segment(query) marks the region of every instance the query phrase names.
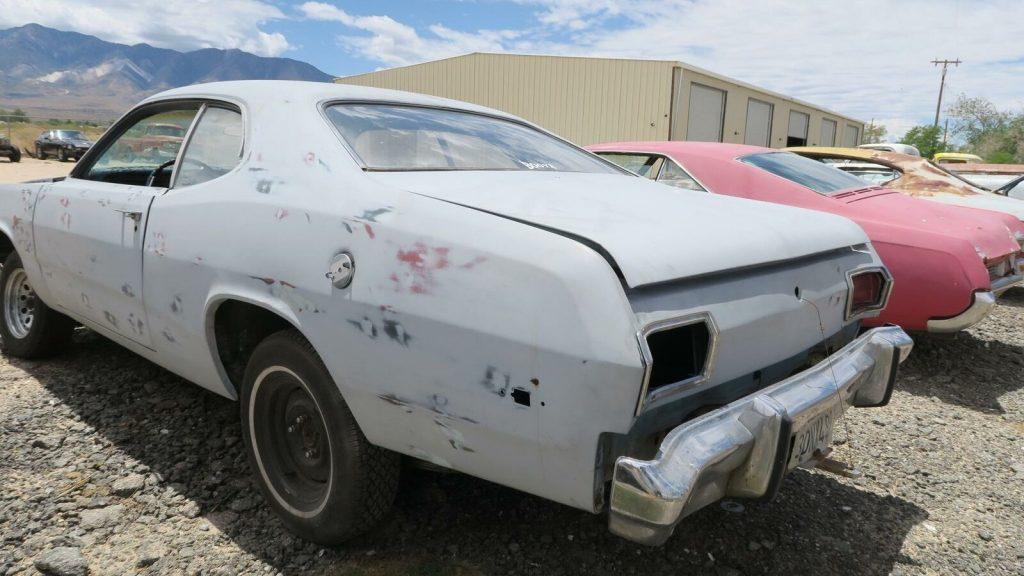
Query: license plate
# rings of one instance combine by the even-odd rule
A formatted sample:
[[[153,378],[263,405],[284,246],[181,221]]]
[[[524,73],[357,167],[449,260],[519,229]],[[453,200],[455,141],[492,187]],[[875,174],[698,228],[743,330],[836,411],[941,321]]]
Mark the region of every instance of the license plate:
[[[788,468],[791,469],[808,461],[814,456],[815,452],[822,451],[831,446],[837,411],[833,410],[827,410],[810,421],[794,433],[792,448],[789,461]]]

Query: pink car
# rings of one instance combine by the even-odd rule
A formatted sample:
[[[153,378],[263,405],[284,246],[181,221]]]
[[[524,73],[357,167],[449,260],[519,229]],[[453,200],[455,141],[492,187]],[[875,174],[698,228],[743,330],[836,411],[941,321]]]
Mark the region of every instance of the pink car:
[[[1000,213],[922,201],[866,182],[827,165],[787,152],[754,146],[690,142],[633,142],[592,145],[588,149],[642,176],[688,190],[712,192],[823,211],[847,217],[862,226],[894,278],[893,289],[887,308],[879,317],[864,322],[867,326],[893,322],[906,329],[936,332],[956,332],[977,323],[993,308],[997,295],[1022,281],[1019,259],[1024,238],[1024,226],[1019,220]],[[751,242],[772,242],[772,238],[758,237],[757,231],[736,231],[751,236]]]

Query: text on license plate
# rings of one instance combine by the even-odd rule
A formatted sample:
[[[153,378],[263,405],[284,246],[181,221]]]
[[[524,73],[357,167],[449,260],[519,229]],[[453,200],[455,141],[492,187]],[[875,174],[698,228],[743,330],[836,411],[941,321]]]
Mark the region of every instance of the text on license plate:
[[[817,451],[826,449],[831,445],[834,426],[837,414],[837,410],[828,410],[815,417],[794,433],[788,468],[791,469],[811,459]]]

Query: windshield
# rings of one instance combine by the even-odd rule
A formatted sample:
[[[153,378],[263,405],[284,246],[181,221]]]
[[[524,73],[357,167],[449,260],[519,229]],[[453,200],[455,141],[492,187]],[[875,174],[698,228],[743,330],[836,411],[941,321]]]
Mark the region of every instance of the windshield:
[[[829,195],[843,190],[860,189],[867,187],[866,183],[852,174],[848,174],[834,167],[821,162],[786,152],[773,152],[748,155],[740,158],[741,162],[757,167],[770,173],[806,187],[820,194]]]
[[[529,127],[510,121],[475,113],[433,108],[384,104],[340,104],[327,107],[327,115],[368,171],[433,171],[480,170],[555,171],[622,174],[611,165],[575,147]]]
[[[56,135],[60,138],[71,139],[84,140],[85,138],[80,131],[70,130],[59,130]]]

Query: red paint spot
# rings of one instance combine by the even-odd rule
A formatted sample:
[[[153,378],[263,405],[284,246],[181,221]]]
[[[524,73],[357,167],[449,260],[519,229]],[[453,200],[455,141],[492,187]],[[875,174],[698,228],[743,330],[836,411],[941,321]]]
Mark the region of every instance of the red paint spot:
[[[286,281],[280,280],[278,281],[283,287],[287,287],[292,289],[296,288],[296,286]]]
[[[66,197],[60,197],[59,202],[63,207],[67,207],[69,204],[69,199]]]
[[[289,215],[289,213],[286,209],[280,208],[275,212],[275,217],[277,220],[281,220],[285,218]]]
[[[430,293],[431,288],[437,283],[434,275],[435,271],[447,269],[452,265],[449,258],[450,248],[444,247],[429,247],[421,242],[416,242],[412,248],[398,250],[396,256],[397,260],[408,267],[404,282],[400,281],[398,275],[392,275],[392,281],[396,283],[396,292],[405,289],[413,293],[422,294]]]
[[[23,219],[16,215],[12,215],[12,225],[15,227],[21,226],[20,225]]]
[[[305,154],[304,160],[307,165],[311,165],[316,162],[316,157],[315,153],[311,152],[309,152]]]
[[[375,234],[372,228],[369,224],[364,223],[364,227],[366,232],[370,239],[374,239],[375,238]]]

